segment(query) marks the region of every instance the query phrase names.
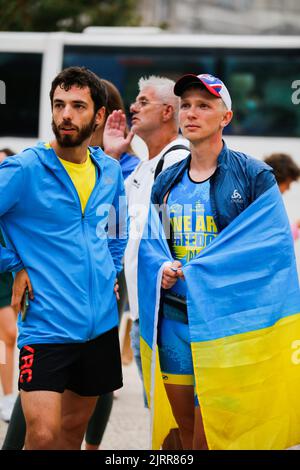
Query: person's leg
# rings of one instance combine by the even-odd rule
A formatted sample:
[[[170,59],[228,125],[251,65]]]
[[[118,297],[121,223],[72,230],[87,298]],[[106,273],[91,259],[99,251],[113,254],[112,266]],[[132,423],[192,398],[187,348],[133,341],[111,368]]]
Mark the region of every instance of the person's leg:
[[[128,296],[126,282],[125,278],[124,269],[118,274],[119,294],[119,298],[117,302],[118,307],[119,319],[119,324],[122,316],[128,301]]]
[[[160,364],[166,391],[175,418],[178,425],[182,444],[184,449],[203,448],[207,448],[202,420],[198,400],[195,396],[194,381],[194,373],[188,324],[172,320],[162,317],[160,321],[158,333],[158,341]]]
[[[22,450],[24,446],[25,440],[26,428],[26,424],[24,415],[21,403],[20,395],[19,394],[15,402],[11,417],[5,437],[3,445],[1,450]]]
[[[204,450],[208,450],[208,449],[200,407],[201,406],[195,406],[194,386],[176,385],[165,384],[165,387],[174,416],[179,427],[179,431],[182,443],[183,449]]]
[[[195,409],[194,433],[193,442],[193,449],[196,450],[208,450],[208,447],[205,434],[203,423],[200,406],[196,406]]]
[[[132,322],[130,337],[131,337],[131,345],[133,352],[139,375],[142,382],[143,392],[144,405],[147,409],[148,407],[148,403],[143,379],[142,366],[140,348],[140,336],[139,321],[138,319]]]
[[[171,428],[169,432],[164,441],[162,445],[162,450],[183,450],[182,441],[179,433],[179,429],[177,428]]]
[[[0,340],[4,341],[6,348],[6,364],[0,366],[0,377],[4,395],[8,395],[12,394],[13,390],[13,382],[14,360],[14,350],[16,338],[16,316],[14,310],[9,306],[0,309]]]
[[[25,345],[20,349],[19,372],[19,389],[21,392],[21,400],[26,422],[26,428],[25,449],[56,449],[60,448],[60,434],[62,419],[62,403],[64,391],[68,388],[67,386],[73,376],[74,368],[80,359],[81,352],[84,346],[82,343],[58,344],[54,343],[48,344],[35,344]],[[80,369],[75,371],[78,382],[80,380]]]
[[[125,315],[124,319],[126,319],[125,333],[124,334],[122,348],[121,356],[122,358],[122,364],[124,365],[130,365],[133,359],[133,352],[131,346],[130,337],[130,333],[132,325],[132,321],[129,317],[128,315]]]
[[[121,352],[122,364],[124,365],[128,365],[132,362],[133,358],[133,353],[131,348],[130,339],[130,332],[132,320],[128,317],[127,319]],[[124,311],[128,302],[128,295],[125,277],[124,269],[118,274],[119,294],[118,306],[119,320],[119,324],[121,324],[121,320],[123,316]]]
[[[194,387],[190,385],[173,385],[165,383],[165,387],[172,410],[177,423],[179,428],[180,437],[182,442],[182,446],[184,450],[189,450],[193,449],[194,423]]]
[[[0,308],[0,340],[4,342],[5,346],[6,363],[0,365],[0,378],[4,396],[0,401],[0,413],[1,417],[4,421],[9,422],[16,397],[13,391],[14,360],[16,333],[16,316],[14,310],[9,306]]]
[[[113,392],[99,396],[93,413],[88,423],[85,439],[86,443],[85,450],[98,450],[100,444],[102,440],[111,412],[113,404]]]
[[[59,436],[61,424],[61,407],[62,397],[61,393],[49,391],[34,391],[26,392],[21,389],[21,400],[26,422],[26,431],[25,446],[26,450],[54,450],[58,448]]]
[[[61,429],[59,440],[58,448],[62,450],[80,450],[87,424],[94,409],[98,397],[95,396],[91,397],[83,397],[69,390],[65,390],[62,399],[62,406]]]

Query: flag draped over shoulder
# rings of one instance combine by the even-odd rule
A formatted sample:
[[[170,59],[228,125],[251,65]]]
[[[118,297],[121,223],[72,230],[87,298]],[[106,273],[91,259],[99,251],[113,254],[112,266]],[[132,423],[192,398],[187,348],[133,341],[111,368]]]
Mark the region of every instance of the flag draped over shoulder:
[[[209,449],[284,449],[300,443],[300,292],[290,227],[278,188],[273,186],[246,209],[206,248],[183,268],[187,286],[188,317],[197,393],[199,398]],[[164,388],[160,372],[156,341],[161,279],[164,263],[172,260],[156,210],[152,208],[140,248],[138,266],[138,285],[142,358],[144,378],[152,415],[152,448],[159,449],[171,428],[177,427]]]

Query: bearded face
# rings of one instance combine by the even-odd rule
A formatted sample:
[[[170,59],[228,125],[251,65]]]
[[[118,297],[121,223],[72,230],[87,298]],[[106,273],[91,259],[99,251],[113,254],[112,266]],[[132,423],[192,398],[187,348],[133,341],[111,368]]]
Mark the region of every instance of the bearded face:
[[[73,124],[70,120],[65,120],[60,124],[55,123],[54,118],[52,121],[52,129],[54,133],[58,143],[62,147],[75,147],[79,146],[87,139],[91,136],[94,130],[95,126],[95,115],[88,123],[80,127]]]

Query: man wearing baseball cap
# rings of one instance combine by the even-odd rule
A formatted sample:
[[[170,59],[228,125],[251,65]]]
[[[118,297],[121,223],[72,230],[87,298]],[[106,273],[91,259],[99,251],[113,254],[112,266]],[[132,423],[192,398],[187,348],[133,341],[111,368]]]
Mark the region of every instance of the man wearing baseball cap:
[[[186,74],[179,79],[176,83],[174,88],[174,92],[176,96],[181,96],[186,89],[194,85],[198,87],[202,85],[202,88],[207,90],[208,92],[217,97],[222,99],[227,109],[227,110],[231,111],[232,101],[228,90],[224,83],[220,79],[213,76],[209,74],[202,74],[198,75],[190,74]]]
[[[276,183],[271,168],[263,162],[254,159],[243,153],[230,150],[222,138],[223,129],[231,122],[233,115],[230,93],[224,83],[218,78],[208,74],[186,74],[175,83],[174,93],[181,98],[179,116],[180,127],[183,135],[190,143],[190,156],[167,169],[157,178],[152,191],[152,203],[160,206],[166,203],[170,236],[168,241],[173,262],[163,270],[161,287],[163,293],[158,331],[158,344],[161,372],[172,411],[178,425],[182,443],[184,449],[208,449],[201,413],[201,403],[195,391],[195,369],[191,349],[190,328],[196,329],[198,324],[189,325],[186,303],[187,282],[184,277],[182,267],[194,259],[243,211],[255,200]],[[199,290],[202,285],[199,279]]]

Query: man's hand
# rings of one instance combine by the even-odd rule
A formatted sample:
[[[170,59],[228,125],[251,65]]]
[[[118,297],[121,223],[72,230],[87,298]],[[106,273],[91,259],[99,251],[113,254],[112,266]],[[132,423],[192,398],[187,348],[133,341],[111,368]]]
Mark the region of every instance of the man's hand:
[[[103,136],[103,145],[105,153],[114,158],[119,159],[122,153],[126,152],[132,140],[134,134],[131,130],[126,137],[126,117],[122,110],[114,110],[108,117],[105,126]]]
[[[25,269],[19,271],[15,276],[12,292],[12,299],[11,304],[16,313],[20,312],[23,302],[25,302],[25,297],[26,289],[28,289],[28,295],[30,300],[34,300],[34,296],[32,286],[28,275]]]
[[[182,264],[178,261],[174,261],[171,266],[165,267],[163,271],[161,287],[165,289],[169,289],[173,287],[177,281],[178,278],[184,279],[184,276],[181,268]]]

